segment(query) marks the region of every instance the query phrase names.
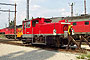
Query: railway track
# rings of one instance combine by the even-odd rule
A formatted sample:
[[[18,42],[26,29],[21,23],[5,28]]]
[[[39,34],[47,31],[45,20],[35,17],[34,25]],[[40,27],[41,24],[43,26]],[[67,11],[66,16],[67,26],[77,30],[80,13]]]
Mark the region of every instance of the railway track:
[[[86,51],[90,51],[90,50],[84,49],[82,50],[84,51],[76,50],[76,48],[74,47],[71,48],[67,51],[65,46],[58,48],[50,46],[40,45],[32,45],[28,44],[30,45],[26,44],[21,44],[23,43],[19,40],[9,39],[0,39],[0,43],[7,44],[15,45],[20,46],[30,47],[34,48],[38,48],[47,50],[54,51],[61,51],[74,53],[81,53],[81,52],[85,53]]]
[[[5,39],[0,38],[0,41],[21,41],[17,39],[15,40],[16,39],[11,39],[3,38]]]

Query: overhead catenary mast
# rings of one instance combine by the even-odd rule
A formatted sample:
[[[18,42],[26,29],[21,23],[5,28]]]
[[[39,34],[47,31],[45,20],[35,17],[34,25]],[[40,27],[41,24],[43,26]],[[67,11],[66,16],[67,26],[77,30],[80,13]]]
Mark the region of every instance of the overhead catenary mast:
[[[27,15],[26,13],[27,17],[27,20],[29,20],[29,0],[27,0]]]
[[[71,11],[71,17],[73,17],[73,7],[74,3],[69,3],[69,5],[71,8],[70,7]]]
[[[8,17],[9,26],[10,28],[10,8],[9,10],[9,19]]]
[[[14,27],[15,39],[16,41],[16,6],[17,6],[15,2],[15,12],[14,23]]]
[[[14,23],[14,27],[15,39],[16,41],[16,6],[17,6],[15,1],[15,4],[10,4],[4,3],[0,3],[0,5],[8,5],[15,6],[15,11],[5,10],[0,10],[0,11],[5,12],[15,12]]]
[[[85,16],[86,14],[86,0],[84,0],[84,6]]]
[[[73,17],[73,3],[69,6],[71,6],[71,17]]]

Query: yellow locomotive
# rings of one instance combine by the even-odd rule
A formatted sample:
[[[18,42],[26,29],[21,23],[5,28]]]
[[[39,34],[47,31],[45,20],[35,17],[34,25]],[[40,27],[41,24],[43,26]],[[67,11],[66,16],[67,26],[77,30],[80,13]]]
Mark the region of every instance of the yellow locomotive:
[[[23,33],[22,32],[22,28],[18,28],[17,35],[17,39],[21,40],[22,38]]]

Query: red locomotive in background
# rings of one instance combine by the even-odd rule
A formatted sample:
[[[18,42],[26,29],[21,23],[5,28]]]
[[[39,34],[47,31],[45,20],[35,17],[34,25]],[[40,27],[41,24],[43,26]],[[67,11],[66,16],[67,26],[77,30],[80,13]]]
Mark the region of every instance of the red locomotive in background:
[[[83,35],[86,39],[90,40],[90,21],[88,20],[86,21],[79,21],[69,22],[73,25],[72,28],[74,29],[74,33],[75,35],[74,34],[75,39],[78,39],[79,37],[79,35]]]
[[[90,32],[90,21],[78,21],[76,22],[71,22],[71,23],[73,26],[73,28],[76,34],[89,34]]]
[[[6,38],[13,39],[14,39],[15,36],[14,31],[14,26],[9,26],[11,27],[5,27],[7,28],[0,29],[0,34],[5,34]],[[18,25],[20,26],[16,26],[16,35],[18,33],[21,28],[22,30],[22,25]]]

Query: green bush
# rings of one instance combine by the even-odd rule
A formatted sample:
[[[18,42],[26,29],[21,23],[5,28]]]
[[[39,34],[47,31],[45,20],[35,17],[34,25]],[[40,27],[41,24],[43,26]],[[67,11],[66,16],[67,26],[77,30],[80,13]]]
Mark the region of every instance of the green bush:
[[[85,55],[81,55],[81,59],[85,59]]]
[[[90,59],[90,55],[89,53],[86,57]]]
[[[5,36],[6,35],[0,34],[0,38],[4,38]]]
[[[90,60],[90,54],[85,54],[87,55],[84,54],[76,57],[79,59],[83,59],[88,58],[88,60]]]
[[[77,56],[78,59],[81,59],[80,56]]]

